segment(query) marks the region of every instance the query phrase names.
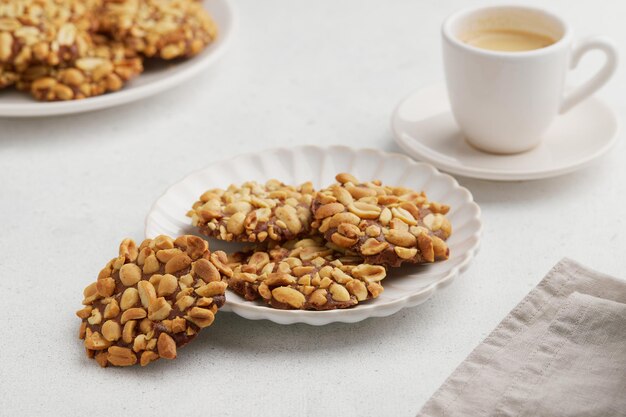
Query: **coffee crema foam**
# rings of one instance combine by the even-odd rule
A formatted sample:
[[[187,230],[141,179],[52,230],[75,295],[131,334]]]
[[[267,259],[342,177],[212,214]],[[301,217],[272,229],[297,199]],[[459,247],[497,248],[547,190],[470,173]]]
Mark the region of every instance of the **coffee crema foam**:
[[[549,36],[533,32],[511,29],[484,29],[465,33],[460,38],[461,41],[472,46],[483,49],[497,51],[519,52],[540,49],[554,44],[557,40]]]

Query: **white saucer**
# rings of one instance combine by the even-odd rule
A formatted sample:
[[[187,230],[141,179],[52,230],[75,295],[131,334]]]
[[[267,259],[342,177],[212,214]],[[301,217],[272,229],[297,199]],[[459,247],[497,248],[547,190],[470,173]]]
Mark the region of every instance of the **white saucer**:
[[[464,139],[451,113],[445,85],[441,83],[417,90],[399,103],[392,116],[392,127],[396,143],[411,157],[428,162],[440,169],[454,174],[473,178],[505,181],[538,179],[552,177],[568,173],[584,167],[608,151],[616,142],[618,126],[616,114],[596,96],[588,99],[567,113],[557,118],[546,134],[545,138],[537,148],[524,153],[512,155],[496,155],[482,152],[470,146]]]
[[[52,102],[37,102],[27,93],[15,91],[9,88],[0,92],[0,117],[39,117],[82,113],[121,105],[145,98],[175,87],[200,73],[214,75],[213,68],[224,54],[231,42],[236,24],[236,20],[230,0],[204,0],[204,4],[218,25],[219,34],[216,40],[198,55],[190,59],[172,64],[167,62],[157,63],[151,63],[141,75],[131,81],[119,91],[103,95],[80,100]]]

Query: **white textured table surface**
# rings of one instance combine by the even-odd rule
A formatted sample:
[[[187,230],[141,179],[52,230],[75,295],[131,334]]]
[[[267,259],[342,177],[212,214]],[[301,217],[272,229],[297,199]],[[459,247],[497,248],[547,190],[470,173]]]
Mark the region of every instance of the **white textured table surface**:
[[[496,183],[459,178],[482,207],[485,229],[481,253],[465,275],[423,305],[402,311],[391,317],[320,327],[253,322],[225,312],[172,362],[162,361],[145,368],[103,370],[84,356],[82,344],[76,337],[79,322],[74,313],[79,307],[83,289],[114,254],[122,237],[142,238],[144,216],[165,188],[191,171],[239,153],[295,144],[342,144],[396,151],[389,128],[390,112],[399,99],[418,86],[442,78],[438,28],[445,16],[468,2],[456,1],[246,1],[236,2],[240,25],[236,40],[217,77],[200,76],[177,90],[119,108],[71,117],[0,121],[0,305],[2,309],[0,348],[0,415],[131,416],[179,415],[260,416],[332,415],[357,416],[412,416],[458,364],[561,257],[568,256],[604,272],[624,277],[626,237],[626,160],[624,140],[595,166],[565,177],[538,182]],[[622,54],[626,33],[623,18],[626,8],[613,1],[562,1],[547,2],[572,22],[579,35],[600,32],[619,40]],[[622,116],[626,110],[624,70],[600,93]]]

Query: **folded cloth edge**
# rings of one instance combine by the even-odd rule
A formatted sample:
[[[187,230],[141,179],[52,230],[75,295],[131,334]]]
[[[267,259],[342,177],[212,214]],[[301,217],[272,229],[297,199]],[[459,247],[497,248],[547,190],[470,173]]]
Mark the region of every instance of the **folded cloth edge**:
[[[444,382],[426,402],[418,414],[420,417],[445,415],[447,410],[451,408],[463,392],[464,387],[472,382],[479,374],[484,364],[499,351],[505,348],[515,336],[533,324],[536,319],[554,298],[562,298],[570,295],[563,292],[565,286],[571,281],[577,278],[587,278],[591,277],[602,280],[620,281],[621,285],[626,285],[623,281],[585,266],[569,258],[565,257],[552,267],[546,275],[502,320],[478,346],[464,359]],[[530,319],[520,320],[515,318],[523,311],[527,317],[530,311]],[[450,397],[444,400],[439,397],[445,394]],[[457,392],[451,397],[447,394]]]

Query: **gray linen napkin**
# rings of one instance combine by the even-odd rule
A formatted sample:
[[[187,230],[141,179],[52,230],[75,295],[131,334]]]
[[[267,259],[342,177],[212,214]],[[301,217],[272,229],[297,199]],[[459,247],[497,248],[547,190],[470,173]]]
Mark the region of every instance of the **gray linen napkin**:
[[[626,416],[626,282],[588,269],[570,259],[563,259],[548,274],[465,360],[427,402],[418,415],[423,417],[492,416]]]

